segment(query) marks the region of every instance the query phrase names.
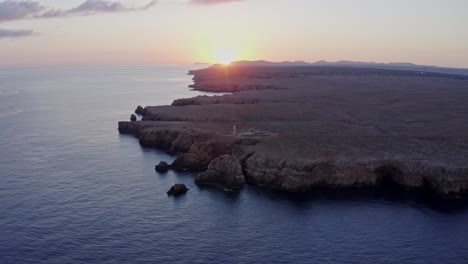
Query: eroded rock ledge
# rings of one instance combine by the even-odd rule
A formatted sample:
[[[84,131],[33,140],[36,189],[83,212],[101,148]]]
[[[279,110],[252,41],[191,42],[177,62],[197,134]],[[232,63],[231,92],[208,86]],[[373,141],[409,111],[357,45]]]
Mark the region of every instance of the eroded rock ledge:
[[[226,189],[238,188],[247,183],[292,192],[306,191],[318,187],[346,188],[385,185],[397,185],[405,189],[420,189],[429,190],[443,197],[452,198],[460,197],[468,192],[468,123],[468,110],[465,105],[468,98],[468,80],[429,76],[425,77],[400,71],[320,68],[295,67],[286,69],[278,67],[251,68],[210,68],[192,72],[196,89],[219,92],[234,92],[227,95],[211,97],[205,96],[175,100],[171,106],[138,107],[137,111],[142,117],[142,121],[130,122],[119,122],[119,132],[135,134],[142,145],[163,149],[178,157],[168,167],[175,170],[189,170],[202,172],[194,180],[201,185],[214,185]],[[251,133],[252,129],[263,133]],[[233,131],[233,126],[237,127],[239,131]]]
[[[200,185],[213,185],[226,189],[240,188],[247,183],[292,192],[306,191],[318,187],[348,188],[353,187],[364,187],[390,184],[400,186],[407,189],[427,189],[446,198],[457,198],[468,190],[467,168],[447,168],[439,166],[433,166],[422,163],[404,163],[400,161],[384,160],[371,160],[364,162],[342,162],[330,160],[289,160],[279,159],[260,153],[255,152],[254,147],[262,139],[241,138],[213,133],[207,131],[184,128],[159,128],[153,124],[142,122],[119,122],[119,130],[123,133],[132,133],[138,136],[140,144],[166,150],[171,154],[177,155],[175,161],[169,165],[170,169],[179,170],[202,171],[196,178],[195,182]]]
[[[196,177],[195,182],[200,185],[215,185],[225,189],[237,188],[241,187],[246,184],[246,179],[243,173],[241,162],[237,159],[230,155],[227,154],[212,160],[208,166],[207,170]]]

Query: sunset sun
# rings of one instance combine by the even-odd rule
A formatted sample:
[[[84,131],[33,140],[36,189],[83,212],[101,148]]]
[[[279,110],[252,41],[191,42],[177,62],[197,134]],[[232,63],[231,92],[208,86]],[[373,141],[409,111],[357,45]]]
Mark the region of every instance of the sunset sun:
[[[239,59],[239,55],[238,54],[234,49],[228,48],[222,48],[215,50],[213,53],[213,60],[215,63],[224,64],[226,65],[231,63],[234,61]]]
[[[236,61],[252,59],[252,42],[247,41],[247,37],[240,34],[236,34],[234,30],[231,30],[229,34],[215,33],[210,34],[199,39],[194,45],[196,56],[195,60],[213,64],[219,64],[228,65]],[[217,32],[217,30],[213,30],[213,32]]]

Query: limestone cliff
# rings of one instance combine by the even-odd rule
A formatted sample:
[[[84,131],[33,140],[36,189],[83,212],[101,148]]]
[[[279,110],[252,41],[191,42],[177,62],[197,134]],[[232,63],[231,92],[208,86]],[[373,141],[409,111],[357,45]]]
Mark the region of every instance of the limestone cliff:
[[[225,189],[236,188],[242,187],[246,182],[246,180],[242,170],[241,162],[230,155],[224,155],[210,161],[208,168],[205,172],[201,173],[196,177],[195,182],[199,185],[213,185],[218,186]]]
[[[421,75],[413,72],[392,70],[331,67],[214,67],[190,72],[194,75],[193,88],[205,91],[231,93],[220,96],[202,96],[176,100],[169,106],[156,106],[138,107],[136,111],[143,116],[140,122],[119,122],[119,132],[135,134],[142,145],[164,149],[177,157],[169,167],[178,170],[206,171],[197,176],[196,183],[216,185],[225,188],[235,188],[247,183],[293,192],[305,191],[320,187],[340,188],[385,185],[399,186],[405,189],[425,189],[444,197],[458,197],[468,192],[468,109],[465,104],[468,99],[468,79],[445,75]]]

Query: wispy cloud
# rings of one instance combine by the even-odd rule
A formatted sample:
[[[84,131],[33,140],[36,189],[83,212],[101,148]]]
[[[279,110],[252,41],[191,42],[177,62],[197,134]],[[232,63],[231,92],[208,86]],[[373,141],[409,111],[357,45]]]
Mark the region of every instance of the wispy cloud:
[[[28,19],[39,19],[63,17],[74,16],[81,16],[94,15],[102,13],[120,13],[146,10],[156,5],[159,0],[152,0],[145,5],[140,7],[127,7],[118,1],[104,0],[86,0],[76,7],[68,9],[55,9],[44,6],[37,1],[27,0],[7,0],[0,3],[0,23],[17,20]],[[35,34],[33,30],[16,30],[0,29],[0,38],[13,38],[30,36]],[[193,5],[204,6],[208,6],[226,3],[237,2],[241,2],[246,0],[190,0],[189,3]]]
[[[243,0],[191,0],[190,3],[194,5],[205,6],[221,4],[225,3],[238,2],[245,1]]]
[[[0,23],[2,22],[21,19],[28,18],[43,11],[45,8],[37,2],[29,1],[13,1],[9,0],[9,1],[0,2]]]
[[[0,39],[3,38],[13,38],[29,36],[34,35],[34,32],[31,30],[12,30],[0,29]]]
[[[112,1],[98,0],[87,0],[80,5],[74,8],[67,10],[49,10],[36,17],[40,18],[61,17],[65,16],[82,15],[92,15],[102,13],[119,13],[136,11],[140,11],[148,9],[157,4],[157,0],[153,0],[146,5],[142,7],[136,8],[130,8],[125,6],[119,2]]]
[[[14,0],[9,0],[0,2],[0,23],[5,22],[24,19],[30,19],[62,17],[68,16],[91,15],[102,13],[118,13],[138,11],[146,10],[156,5],[157,0],[153,0],[141,7],[133,8],[127,7],[118,1],[98,0],[87,0],[75,7],[67,10],[54,9],[48,8],[35,1],[25,0],[16,1]],[[0,29],[0,38],[24,37],[34,35],[33,30],[14,30]]]

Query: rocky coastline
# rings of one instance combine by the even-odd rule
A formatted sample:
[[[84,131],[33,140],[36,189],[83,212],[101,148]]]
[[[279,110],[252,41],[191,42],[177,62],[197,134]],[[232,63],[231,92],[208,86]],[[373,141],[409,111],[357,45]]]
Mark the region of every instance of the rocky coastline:
[[[468,192],[468,126],[458,123],[453,127],[439,116],[428,115],[431,103],[438,102],[437,109],[456,123],[468,116],[467,110],[453,101],[448,105],[442,105],[439,97],[450,91],[451,96],[468,98],[468,93],[459,89],[468,84],[466,80],[453,79],[448,77],[412,76],[411,72],[402,74],[383,70],[366,72],[359,70],[357,76],[352,71],[343,73],[343,69],[299,67],[288,68],[276,67],[242,67],[230,68],[219,66],[190,72],[194,77],[193,89],[234,94],[211,97],[203,96],[177,100],[170,106],[138,107],[135,113],[142,116],[141,121],[122,121],[118,123],[119,132],[137,135],[141,145],[162,149],[177,157],[172,164],[163,164],[163,169],[200,171],[194,182],[199,185],[213,185],[225,189],[240,188],[247,183],[292,192],[306,191],[319,187],[341,188],[395,185],[405,189],[428,190],[444,198],[460,198]],[[410,94],[407,87],[416,87],[417,91]],[[428,93],[424,91],[430,90],[433,94],[420,98]],[[421,103],[412,101],[412,97],[420,99]],[[438,86],[449,87],[442,91]],[[394,85],[405,89],[394,89]],[[349,90],[358,87],[354,92]]]

